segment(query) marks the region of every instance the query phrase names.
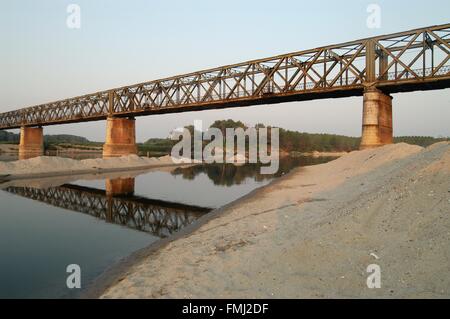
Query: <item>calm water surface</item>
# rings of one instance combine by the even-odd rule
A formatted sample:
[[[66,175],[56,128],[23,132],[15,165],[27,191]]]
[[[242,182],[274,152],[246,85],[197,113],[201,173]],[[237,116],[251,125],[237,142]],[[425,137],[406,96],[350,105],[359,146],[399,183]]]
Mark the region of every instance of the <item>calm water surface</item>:
[[[255,165],[236,166],[230,165],[200,165],[175,169],[170,172],[150,171],[134,177],[127,175],[111,178],[75,180],[69,183],[47,180],[44,184],[34,181],[26,181],[19,186],[10,184],[0,184],[0,298],[75,298],[79,292],[68,289],[66,285],[66,266],[77,263],[81,268],[82,286],[86,287],[94,279],[112,265],[133,252],[171,234],[192,223],[212,210],[233,201],[283,175],[295,167],[321,163],[331,160],[326,158],[286,158],[281,161],[279,172],[275,175],[259,175],[260,168]]]

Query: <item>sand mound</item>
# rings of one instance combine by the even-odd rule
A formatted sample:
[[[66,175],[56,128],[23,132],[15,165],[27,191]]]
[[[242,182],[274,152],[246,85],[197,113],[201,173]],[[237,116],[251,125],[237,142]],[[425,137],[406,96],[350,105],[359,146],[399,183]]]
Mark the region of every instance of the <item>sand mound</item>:
[[[351,178],[371,171],[379,167],[388,163],[395,163],[406,157],[419,153],[425,149],[421,147],[404,143],[386,145],[379,148],[351,152],[331,162],[304,168],[300,168],[303,178],[294,178],[285,180],[285,184],[292,188],[299,187],[305,184],[305,180],[308,179],[308,184],[314,184],[307,188],[309,192],[323,191],[337,186]],[[285,192],[284,197],[296,197],[296,193]]]
[[[362,173],[373,169],[388,162],[394,161],[419,152],[423,150],[423,148],[419,146],[406,144],[407,143],[401,143],[397,144],[388,145],[378,148],[359,151],[349,153],[341,157],[328,166],[334,170],[339,169],[346,169],[350,168],[355,169],[360,173]]]
[[[149,167],[174,165],[170,156],[166,156],[158,158],[150,158],[140,157],[136,155],[130,155],[116,158],[75,160],[66,158],[42,156],[30,159],[11,162],[0,162],[0,176],[5,175],[18,176],[25,177],[39,174],[44,175],[51,175],[55,173],[66,173],[70,174],[82,172],[97,172],[136,168],[136,169]]]
[[[126,267],[107,283],[103,296],[109,298],[362,298],[450,297],[449,249],[450,209],[450,143],[446,142],[425,149],[405,144],[389,145],[377,149],[354,152],[327,164],[298,169],[226,208],[189,235],[171,242],[154,253],[151,248],[137,253],[132,267]],[[380,289],[368,289],[367,284],[367,267],[372,264],[380,265],[382,285]]]

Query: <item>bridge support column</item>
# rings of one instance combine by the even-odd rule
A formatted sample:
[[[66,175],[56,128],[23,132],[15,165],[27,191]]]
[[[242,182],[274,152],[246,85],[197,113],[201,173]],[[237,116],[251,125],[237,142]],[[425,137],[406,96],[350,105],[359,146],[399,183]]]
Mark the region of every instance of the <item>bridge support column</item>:
[[[21,127],[20,132],[19,157],[20,160],[25,159],[41,156],[43,155],[44,150],[43,127]]]
[[[105,183],[106,193],[107,196],[121,196],[132,195],[134,194],[135,184],[135,178],[119,178],[115,179],[107,179]]]
[[[137,147],[135,139],[135,120],[126,118],[113,118],[111,117],[107,119],[107,127],[106,142],[103,147],[103,157],[117,157],[134,154],[137,154]]]
[[[370,88],[365,91],[364,96],[363,112],[362,135],[360,150],[373,148],[393,143],[392,106],[392,97],[383,93],[375,88]]]

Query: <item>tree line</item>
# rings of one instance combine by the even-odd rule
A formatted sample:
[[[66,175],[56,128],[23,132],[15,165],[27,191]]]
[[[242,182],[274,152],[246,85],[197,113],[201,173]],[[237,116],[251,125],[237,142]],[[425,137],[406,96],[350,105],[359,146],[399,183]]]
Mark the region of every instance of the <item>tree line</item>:
[[[359,149],[360,138],[340,135],[328,134],[317,134],[293,131],[279,128],[279,143],[281,151],[290,152],[310,152],[314,151],[325,152],[347,152]],[[146,142],[137,144],[141,153],[164,154],[169,154],[172,148],[177,142],[167,138],[150,138]],[[93,142],[83,137],[64,134],[62,135],[48,135],[44,136],[44,141],[47,148],[52,145],[65,144],[98,146],[102,144],[98,142]],[[394,143],[406,143],[425,147],[441,141],[450,141],[448,137],[437,138],[428,136],[403,136],[394,138]],[[227,128],[237,128],[248,129],[247,125],[240,121],[236,121],[230,119],[215,121],[210,127],[217,128],[221,130],[225,138]],[[19,143],[19,134],[4,131],[0,131],[0,143]],[[194,126],[185,126],[190,131],[192,139],[194,135]],[[257,124],[254,128],[262,128],[267,127],[263,124]],[[272,127],[267,126],[268,130]]]

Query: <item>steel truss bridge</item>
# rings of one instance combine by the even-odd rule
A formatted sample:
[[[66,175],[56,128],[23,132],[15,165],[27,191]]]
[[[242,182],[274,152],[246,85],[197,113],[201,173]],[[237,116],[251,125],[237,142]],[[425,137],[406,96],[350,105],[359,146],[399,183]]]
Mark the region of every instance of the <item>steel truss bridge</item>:
[[[146,115],[285,102],[362,95],[366,87],[376,87],[385,93],[389,93],[446,88],[450,87],[450,24],[440,25],[359,40],[230,65],[192,73],[109,90],[17,110],[0,114],[0,129],[10,129],[31,126],[40,126],[78,122],[102,120],[108,117],[132,117]]]
[[[2,190],[10,193],[44,203],[53,206],[89,215],[106,221],[112,223],[125,226],[133,229],[146,232],[162,238],[166,237],[173,233],[190,224],[202,216],[211,211],[211,208],[192,206],[149,199],[136,196],[107,196],[105,191],[97,189],[75,185],[66,184],[58,187],[52,187],[45,189],[40,189],[29,187],[9,187]]]

